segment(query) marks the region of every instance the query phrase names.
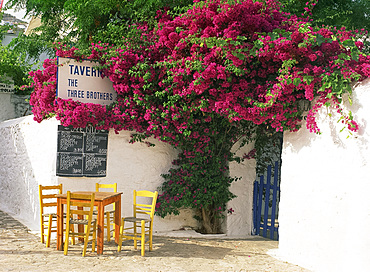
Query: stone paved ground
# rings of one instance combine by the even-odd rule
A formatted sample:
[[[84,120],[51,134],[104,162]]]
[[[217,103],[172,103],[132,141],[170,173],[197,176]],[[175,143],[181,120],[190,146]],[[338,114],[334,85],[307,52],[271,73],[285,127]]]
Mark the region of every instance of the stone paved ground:
[[[4,212],[0,211],[0,271],[51,271],[55,272],[76,271],[184,271],[282,271],[286,272],[297,271],[306,272],[307,270],[292,264],[278,260],[270,256],[267,251],[277,248],[278,242],[257,237],[249,239],[211,239],[170,237],[154,236],[153,251],[147,252],[145,257],[141,257],[139,251],[134,250],[131,243],[124,244],[121,252],[117,254],[117,248],[114,242],[105,242],[104,253],[101,257],[91,251],[90,246],[86,257],[81,256],[81,245],[71,246],[67,256],[64,256],[62,251],[57,251],[53,240],[50,248],[46,248],[40,241],[39,237],[29,232],[27,228]]]

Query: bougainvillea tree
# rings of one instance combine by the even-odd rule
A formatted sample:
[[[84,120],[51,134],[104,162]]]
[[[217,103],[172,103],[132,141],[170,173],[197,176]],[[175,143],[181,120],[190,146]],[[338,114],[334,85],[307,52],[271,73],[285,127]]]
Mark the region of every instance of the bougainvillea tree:
[[[361,53],[362,42],[354,39],[356,34],[342,29],[313,27],[309,21],[280,11],[278,2],[269,0],[263,1],[232,1],[211,0],[197,3],[182,16],[172,17],[163,11],[157,11],[158,26],[149,30],[146,24],[136,25],[141,35],[136,41],[127,39],[125,48],[102,43],[92,44],[90,53],[84,55],[77,49],[59,45],[56,56],[93,59],[100,62],[104,74],[110,78],[118,95],[116,102],[106,107],[93,104],[87,104],[55,97],[56,79],[56,58],[45,61],[44,70],[31,73],[34,90],[31,99],[36,122],[55,115],[64,126],[84,127],[90,125],[100,129],[128,130],[135,131],[132,141],[142,141],[151,136],[168,143],[180,151],[172,169],[164,175],[156,210],[158,215],[178,214],[181,208],[195,208],[204,232],[216,233],[221,231],[220,219],[225,211],[227,202],[234,197],[229,188],[230,184],[238,179],[229,175],[228,161],[244,159],[236,157],[230,150],[236,143],[242,144],[253,138],[259,126],[267,126],[277,131],[298,131],[302,117],[302,111],[299,107],[299,101],[310,100],[313,106],[307,117],[307,129],[316,133],[321,133],[315,122],[315,114],[319,107],[333,105],[343,116],[342,120],[350,131],[356,131],[358,127],[351,114],[346,115],[341,106],[342,94],[351,92],[351,83],[370,76],[370,57]]]

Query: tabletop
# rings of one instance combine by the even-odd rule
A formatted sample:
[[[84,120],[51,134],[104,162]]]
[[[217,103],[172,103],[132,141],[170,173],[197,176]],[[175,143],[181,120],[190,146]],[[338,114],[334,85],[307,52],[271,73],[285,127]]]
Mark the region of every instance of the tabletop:
[[[81,194],[85,194],[88,195],[94,193],[95,193],[95,201],[102,201],[109,198],[114,197],[118,195],[122,194],[122,192],[104,192],[86,191],[73,191],[73,193]],[[67,198],[67,194],[66,193],[64,194],[57,194],[56,197],[59,198]]]

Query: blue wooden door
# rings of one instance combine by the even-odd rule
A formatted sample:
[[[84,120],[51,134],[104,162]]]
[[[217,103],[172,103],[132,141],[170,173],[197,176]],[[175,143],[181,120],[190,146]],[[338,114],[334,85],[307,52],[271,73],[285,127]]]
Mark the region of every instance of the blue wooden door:
[[[278,218],[278,206],[280,197],[279,174],[279,167],[278,162],[275,162],[274,171],[272,176],[272,167],[268,165],[266,177],[261,175],[258,180],[255,181],[254,186],[253,213],[253,221],[254,225],[253,232],[254,235],[259,235],[270,239],[277,240],[279,239],[279,235],[278,231],[279,227]]]

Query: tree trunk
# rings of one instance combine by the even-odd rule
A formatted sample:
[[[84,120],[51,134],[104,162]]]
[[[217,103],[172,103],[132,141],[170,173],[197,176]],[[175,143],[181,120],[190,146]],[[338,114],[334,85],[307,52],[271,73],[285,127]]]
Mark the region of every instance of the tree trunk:
[[[208,209],[204,208],[201,208],[202,220],[202,232],[204,232],[206,234],[217,234],[221,233],[221,227],[219,218],[218,218],[212,210]]]

